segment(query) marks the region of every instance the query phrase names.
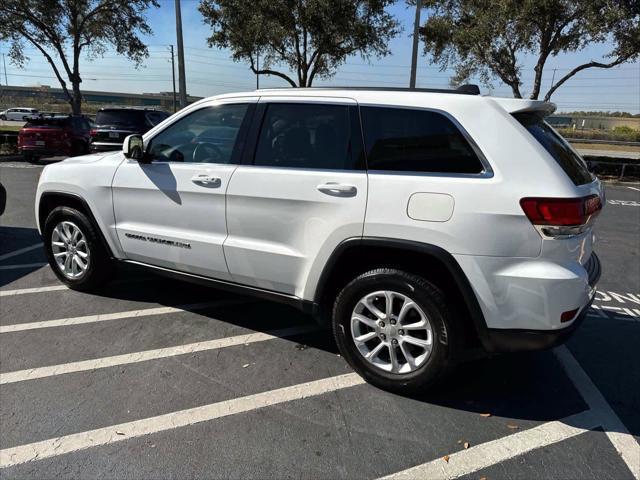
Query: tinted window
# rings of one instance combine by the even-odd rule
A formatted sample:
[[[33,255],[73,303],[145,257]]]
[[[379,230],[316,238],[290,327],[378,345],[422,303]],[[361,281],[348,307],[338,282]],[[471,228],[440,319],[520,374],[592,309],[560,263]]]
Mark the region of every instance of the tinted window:
[[[331,169],[353,169],[350,151],[350,126],[348,106],[340,105],[300,104],[275,104],[268,105],[262,125],[254,161],[255,165],[281,167]]]
[[[399,108],[362,107],[361,112],[367,156],[368,169],[373,170],[449,173],[466,173],[473,174],[482,172],[483,166],[470,144],[452,121],[444,115],[431,111]]]
[[[155,111],[149,111],[151,112],[147,112],[146,116],[149,122],[152,126],[154,126],[158,124],[168,117],[169,115],[163,112]]]
[[[576,186],[592,182],[593,178],[582,158],[575,154],[564,139],[548,124],[544,120],[543,114],[530,113],[514,114],[514,116],[551,155],[573,182]]]
[[[152,139],[149,151],[153,158],[158,161],[235,164],[234,148],[239,131],[248,108],[248,104],[233,104],[204,108],[196,111],[181,119],[162,131]]]
[[[105,110],[97,112],[96,118],[96,124],[102,126],[106,125],[124,127],[138,127],[144,124],[144,111],[134,110]]]
[[[42,117],[29,120],[26,124],[24,128],[35,127],[53,127],[62,128],[70,125],[71,119],[70,117]]]

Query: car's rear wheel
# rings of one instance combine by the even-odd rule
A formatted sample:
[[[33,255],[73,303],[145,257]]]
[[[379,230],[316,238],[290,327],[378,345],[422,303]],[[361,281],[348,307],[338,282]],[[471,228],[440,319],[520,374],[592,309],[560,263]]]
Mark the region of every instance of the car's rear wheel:
[[[24,152],[23,155],[24,161],[28,162],[29,163],[35,164],[39,163],[39,157],[33,153],[31,152]]]
[[[75,209],[67,207],[57,207],[48,216],[45,222],[44,229],[45,247],[50,266],[59,279],[73,289],[86,291],[95,289],[105,282],[109,277],[112,271],[112,266],[107,252],[92,223],[85,214]]]
[[[386,390],[408,393],[426,389],[445,374],[454,363],[454,347],[455,335],[453,319],[441,290],[423,278],[401,270],[390,268],[381,268],[364,273],[349,283],[337,297],[333,312],[333,330],[340,352],[356,371],[369,382]]]

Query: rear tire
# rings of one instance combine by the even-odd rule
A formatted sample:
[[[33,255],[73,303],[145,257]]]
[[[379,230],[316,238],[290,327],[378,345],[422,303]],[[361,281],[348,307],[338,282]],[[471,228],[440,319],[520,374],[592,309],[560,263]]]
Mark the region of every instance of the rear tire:
[[[332,319],[334,335],[341,353],[358,374],[368,382],[383,389],[400,393],[417,393],[425,390],[445,375],[454,364],[454,341],[458,340],[453,317],[441,289],[421,277],[395,268],[381,268],[361,274],[344,287],[335,301]]]
[[[39,157],[31,152],[24,152],[23,155],[24,161],[33,164],[38,164],[39,162]]]
[[[46,254],[50,265],[57,277],[72,289],[83,291],[91,291],[96,289],[107,281],[111,276],[113,268],[109,255],[101,240],[98,232],[91,221],[84,213],[69,207],[57,207],[48,216],[44,224],[43,233]]]

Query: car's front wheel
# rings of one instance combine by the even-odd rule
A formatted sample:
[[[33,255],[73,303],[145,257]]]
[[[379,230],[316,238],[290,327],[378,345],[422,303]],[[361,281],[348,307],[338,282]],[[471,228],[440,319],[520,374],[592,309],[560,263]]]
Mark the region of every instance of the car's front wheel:
[[[364,273],[347,284],[336,299],[333,312],[333,330],[340,351],[353,368],[370,383],[387,390],[406,393],[424,390],[446,373],[453,364],[453,343],[455,335],[453,319],[441,290],[423,278],[401,270],[390,268],[381,268]]]
[[[71,288],[85,291],[92,290],[98,287],[108,279],[112,271],[112,267],[108,254],[99,237],[97,232],[92,223],[84,213],[69,207],[57,207],[48,215],[43,229],[47,256],[50,265],[57,277]]]

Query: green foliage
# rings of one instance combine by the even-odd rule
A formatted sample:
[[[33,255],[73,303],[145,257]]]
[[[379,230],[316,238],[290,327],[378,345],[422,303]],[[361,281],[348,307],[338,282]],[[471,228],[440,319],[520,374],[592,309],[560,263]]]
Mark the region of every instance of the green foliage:
[[[618,125],[620,126],[616,126],[612,129],[615,134],[619,134],[623,135],[628,134],[636,134],[640,133],[638,130],[632,128],[632,127],[625,125]]]
[[[558,115],[565,116],[592,117],[610,117],[633,118],[640,118],[640,114],[633,114],[628,112],[612,111],[574,111],[570,112],[557,112]]]
[[[81,107],[80,85],[82,81],[80,73],[80,58],[83,53],[88,57],[100,56],[111,46],[118,53],[134,61],[137,65],[148,56],[147,48],[138,35],[148,35],[152,32],[146,21],[144,13],[150,6],[158,6],[157,0],[1,0],[0,5],[0,40],[11,42],[9,55],[14,64],[23,67],[28,63],[29,59],[24,50],[25,44],[30,44],[39,50],[48,61],[67,96],[74,113],[80,113]],[[71,83],[71,92],[67,87],[67,81]]]
[[[253,0],[202,0],[198,8],[212,28],[212,34],[208,40],[210,47],[229,48],[235,60],[248,62],[253,73],[275,75],[284,79],[292,86],[311,86],[315,77],[326,78],[332,76],[349,55],[360,54],[363,58],[380,57],[389,54],[388,41],[399,33],[397,21],[384,10],[394,0]],[[286,73],[287,69],[295,73],[298,78],[292,78]],[[261,65],[257,66],[256,55],[260,56]]]
[[[610,131],[604,130],[587,130],[567,128],[560,128],[556,130],[565,138],[573,138],[595,140],[607,140],[631,142],[640,142],[640,131],[627,127],[630,131],[617,131],[617,129],[621,127],[617,127]]]
[[[640,8],[637,0],[504,0],[431,0],[426,3],[432,13],[421,30],[421,37],[425,44],[425,51],[431,54],[434,62],[445,68],[453,66],[456,71],[451,83],[462,83],[476,74],[488,86],[495,77],[510,86],[515,97],[521,98],[522,74],[522,56],[532,56],[536,59],[535,76],[531,89],[531,98],[537,99],[540,93],[543,69],[548,59],[562,54],[581,50],[590,44],[611,41],[614,46],[606,57],[607,61],[591,61],[577,66],[558,80],[545,97],[547,101],[556,89],[574,75],[587,68],[611,68],[624,62],[636,60],[640,55]]]

